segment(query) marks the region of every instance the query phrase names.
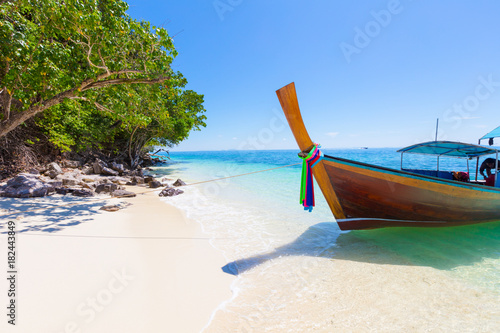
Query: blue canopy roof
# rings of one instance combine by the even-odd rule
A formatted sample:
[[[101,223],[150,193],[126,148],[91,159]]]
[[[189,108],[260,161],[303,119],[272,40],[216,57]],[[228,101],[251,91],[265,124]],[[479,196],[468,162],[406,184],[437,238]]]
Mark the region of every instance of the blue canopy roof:
[[[407,153],[426,154],[443,156],[458,157],[469,158],[492,154],[497,152],[498,150],[482,146],[459,142],[445,141],[432,141],[409,146],[398,150],[398,152]]]
[[[478,140],[480,140],[492,138],[500,137],[500,127],[498,127],[486,134]]]

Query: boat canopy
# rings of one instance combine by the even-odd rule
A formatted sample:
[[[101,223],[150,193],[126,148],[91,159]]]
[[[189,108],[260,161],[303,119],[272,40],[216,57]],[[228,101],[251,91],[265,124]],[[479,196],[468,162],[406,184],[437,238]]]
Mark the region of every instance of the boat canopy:
[[[420,143],[400,149],[398,152],[405,153],[427,154],[432,155],[467,158],[472,158],[496,153],[498,150],[482,146],[459,142],[445,141],[432,141],[430,142]]]
[[[493,138],[500,137],[500,127],[498,127],[486,134],[478,140],[488,139]]]

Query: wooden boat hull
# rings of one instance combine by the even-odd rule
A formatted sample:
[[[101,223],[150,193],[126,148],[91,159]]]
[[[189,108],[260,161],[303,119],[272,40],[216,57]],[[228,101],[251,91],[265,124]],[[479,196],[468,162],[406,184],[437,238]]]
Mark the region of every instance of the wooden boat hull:
[[[392,226],[434,227],[454,226],[495,221],[500,220],[500,190],[496,188],[429,177],[329,156],[325,156],[323,163],[333,188],[338,198],[346,219],[337,219],[340,229],[347,230],[385,227]]]
[[[313,173],[341,230],[350,230],[389,227],[436,227],[453,226],[500,221],[500,189],[496,188],[430,177],[329,156],[326,157],[313,168]],[[276,92],[288,122],[300,149],[303,151],[313,144],[303,123],[295,90],[295,85],[291,83]]]

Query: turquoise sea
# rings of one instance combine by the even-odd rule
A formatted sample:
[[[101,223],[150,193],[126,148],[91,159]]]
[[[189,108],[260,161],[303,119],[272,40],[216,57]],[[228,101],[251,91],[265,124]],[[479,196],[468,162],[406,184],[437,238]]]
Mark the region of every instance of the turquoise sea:
[[[232,289],[234,296],[215,311],[205,331],[265,332],[398,331],[487,332],[500,331],[500,223],[440,229],[398,228],[344,232],[340,231],[320,191],[316,188],[316,206],[312,213],[304,211],[299,202],[301,165],[296,165],[258,173],[253,172],[300,163],[296,150],[274,151],[234,151],[172,152],[166,163],[153,169],[156,174],[174,179],[181,178],[189,184],[215,179],[251,173],[247,175],[184,187],[186,194],[164,200],[184,210],[188,216],[199,222],[210,238],[213,246],[224,254],[228,264],[220,269],[236,276]],[[394,148],[374,149],[354,149],[322,150],[327,154],[393,168],[400,168],[401,158]],[[436,158],[405,155],[404,167],[435,169]],[[467,160],[441,158],[440,170],[467,171]],[[470,162],[471,179],[475,171],[475,161]]]

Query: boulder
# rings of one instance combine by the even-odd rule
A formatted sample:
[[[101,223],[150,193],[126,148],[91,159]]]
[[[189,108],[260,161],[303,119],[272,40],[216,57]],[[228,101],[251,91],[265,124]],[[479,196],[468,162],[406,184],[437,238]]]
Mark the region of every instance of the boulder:
[[[177,179],[173,184],[173,186],[185,186],[186,184],[185,182],[180,179]]]
[[[54,180],[52,180],[45,183],[49,186],[49,193],[56,192],[56,189],[63,186],[62,181]]]
[[[149,183],[149,187],[152,188],[158,188],[162,186],[162,183],[156,180],[151,181]]]
[[[148,184],[153,181],[154,181],[154,177],[153,177],[149,175],[147,176],[145,176],[144,179],[144,183]]]
[[[97,181],[97,177],[88,175],[86,175],[80,178],[82,182],[89,183],[93,183]]]
[[[68,168],[78,168],[80,166],[80,162],[79,161],[71,160],[64,160],[62,163],[63,167]]]
[[[98,177],[98,183],[100,184],[104,184],[111,183],[111,182],[108,178],[104,177]]]
[[[102,175],[113,176],[118,176],[119,174],[118,172],[110,168],[106,167],[102,167],[101,170],[100,174]]]
[[[93,166],[87,165],[85,165],[82,169],[82,173],[86,175],[90,175],[94,173],[94,169]]]
[[[118,186],[116,184],[112,183],[108,183],[104,184],[101,184],[97,185],[95,192],[99,194],[102,193],[111,193],[117,190],[118,188]]]
[[[26,173],[34,175],[39,176],[40,174],[39,170],[38,170],[34,168],[30,169],[26,172]]]
[[[65,195],[73,192],[74,190],[74,189],[63,187],[58,187],[54,189],[57,194]]]
[[[95,190],[96,186],[96,184],[92,183],[80,182],[79,185],[80,186],[83,188],[89,189],[91,190]]]
[[[132,177],[131,180],[131,182],[138,184],[143,184],[145,183],[144,178],[137,176],[136,177]]]
[[[93,170],[95,174],[101,174],[103,169],[104,168],[108,168],[108,165],[103,161],[99,159],[96,159],[94,163],[92,164]]]
[[[175,196],[183,193],[185,192],[179,189],[168,187],[165,188],[159,193],[160,198],[161,197],[170,196]]]
[[[134,193],[129,191],[123,190],[116,190],[111,193],[111,195],[114,197],[134,197],[137,195]]]
[[[73,196],[84,197],[90,197],[94,196],[94,192],[92,190],[88,189],[73,189],[72,194]]]
[[[53,179],[54,178],[58,175],[62,174],[63,172],[61,168],[56,162],[51,162],[53,163],[49,163],[47,167],[47,171],[44,173],[48,176]]]
[[[143,177],[143,173],[142,169],[137,169],[133,171],[129,174],[132,176],[134,176]]]
[[[110,166],[111,168],[112,169],[116,171],[120,174],[123,174],[125,171],[124,165],[123,164],[119,164],[115,162],[112,162]]]
[[[63,173],[62,168],[55,162],[53,162],[48,164],[48,171],[53,170],[59,174]]]
[[[100,210],[104,210],[110,212],[114,212],[119,210],[122,208],[118,205],[105,205],[100,208]]]
[[[64,185],[71,186],[79,185],[80,181],[70,175],[63,175],[57,177],[57,180],[62,181],[63,186]]]
[[[42,197],[53,191],[52,186],[43,182],[35,175],[23,173],[9,180],[4,186],[0,187],[0,196],[20,198],[37,197]]]
[[[126,185],[129,180],[127,178],[118,176],[112,176],[114,177],[109,177],[108,180],[113,183],[119,185]]]

